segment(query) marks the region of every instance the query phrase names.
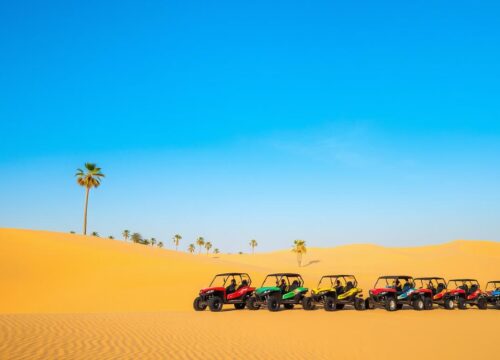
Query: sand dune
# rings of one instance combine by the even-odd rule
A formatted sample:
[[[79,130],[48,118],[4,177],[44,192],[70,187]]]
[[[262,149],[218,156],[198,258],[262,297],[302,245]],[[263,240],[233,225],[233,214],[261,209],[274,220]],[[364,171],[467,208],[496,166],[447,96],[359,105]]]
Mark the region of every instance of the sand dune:
[[[433,354],[461,359],[473,356],[480,349],[488,349],[495,337],[500,312],[493,310],[444,311],[416,312],[411,310],[392,313],[380,310],[362,312],[350,311],[327,313],[322,310],[307,312],[300,309],[276,313],[227,310],[221,313],[196,313],[191,310],[192,301],[199,288],[207,285],[214,273],[229,271],[247,271],[258,286],[267,272],[294,271],[301,272],[308,286],[314,286],[323,273],[354,272],[364,289],[370,288],[378,275],[388,273],[403,273],[416,276],[437,275],[448,277],[477,277],[483,285],[488,280],[500,278],[500,243],[483,241],[457,241],[440,245],[409,248],[389,248],[373,245],[353,245],[330,248],[310,248],[300,269],[291,251],[281,251],[251,255],[194,255],[104,239],[52,232],[0,229],[0,359],[147,359],[151,358],[210,359],[240,358],[259,359],[289,358],[293,359],[316,358],[352,358],[381,357],[396,344],[393,355],[397,356],[406,348],[405,343],[411,342],[410,351],[404,351],[406,358],[420,358],[432,350]],[[461,341],[475,344],[461,346]]]

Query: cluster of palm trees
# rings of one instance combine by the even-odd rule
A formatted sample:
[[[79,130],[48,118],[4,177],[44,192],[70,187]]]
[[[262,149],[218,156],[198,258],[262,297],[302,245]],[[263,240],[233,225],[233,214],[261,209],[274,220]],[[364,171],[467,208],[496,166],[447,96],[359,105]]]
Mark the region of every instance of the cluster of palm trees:
[[[95,163],[84,163],[85,170],[78,168],[75,175],[77,179],[77,183],[85,189],[84,217],[83,226],[83,235],[86,235],[87,229],[87,212],[90,189],[100,187],[102,178],[106,177]],[[146,245],[156,246],[160,248],[164,246],[163,242],[158,241],[154,238],[148,239],[142,237],[140,233],[132,233],[128,230],[124,230],[122,234],[125,241],[131,240],[134,243]],[[292,251],[296,253],[298,265],[301,266],[303,254],[307,252],[305,240],[295,240]],[[204,247],[208,255],[213,246],[211,242],[207,241],[201,236],[196,239],[196,244],[199,248],[199,254]],[[177,252],[179,245],[182,235],[175,234],[172,239]],[[189,253],[194,254],[196,247],[194,243],[190,243],[187,249]],[[249,244],[253,253],[258,244],[256,240],[252,239]],[[217,254],[220,252],[218,248],[214,248],[212,253]],[[93,236],[99,236],[98,232],[93,232]],[[113,235],[107,238],[114,239]],[[239,254],[243,254],[240,250]]]
[[[203,247],[205,249],[208,256],[210,250],[213,246],[211,242],[207,241],[201,236],[199,236],[196,240],[195,244],[199,246],[199,253],[201,253]],[[190,243],[188,247],[188,252],[192,253],[193,255],[196,249],[196,248],[194,243]],[[213,253],[215,254],[219,254],[220,252],[219,248],[214,248]]]
[[[143,238],[141,234],[136,232],[132,233],[128,230],[124,230],[122,233],[123,238],[126,243],[129,239],[134,243],[141,244],[145,245],[156,246],[162,249],[164,245],[162,241],[157,241],[157,239],[153,237],[149,239],[145,238]]]

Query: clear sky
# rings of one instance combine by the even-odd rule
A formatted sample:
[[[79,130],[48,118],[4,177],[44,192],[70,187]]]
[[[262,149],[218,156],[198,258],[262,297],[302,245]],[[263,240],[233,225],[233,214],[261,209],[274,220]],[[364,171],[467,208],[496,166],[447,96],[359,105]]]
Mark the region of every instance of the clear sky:
[[[500,240],[500,6],[498,1],[383,2],[225,1],[121,1],[3,1],[0,13],[0,226],[81,232],[84,190],[76,185],[74,171],[85,162],[97,162],[107,176],[100,188],[90,194],[89,230],[118,237],[125,228],[169,243],[173,233],[183,234],[183,249],[200,234],[223,251],[248,251],[248,240],[256,238],[261,251],[287,247],[297,238],[305,239],[310,246],[327,246],[357,242],[402,246],[444,242],[459,238]]]

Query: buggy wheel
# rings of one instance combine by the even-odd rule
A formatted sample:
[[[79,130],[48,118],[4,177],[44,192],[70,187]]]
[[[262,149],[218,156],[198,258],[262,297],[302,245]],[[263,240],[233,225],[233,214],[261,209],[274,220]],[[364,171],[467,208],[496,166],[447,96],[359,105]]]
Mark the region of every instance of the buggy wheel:
[[[195,311],[202,311],[206,309],[207,305],[207,304],[202,301],[201,297],[198,297],[194,299],[193,303],[193,307]]]
[[[373,310],[375,306],[372,297],[371,299],[370,297],[365,300],[365,309],[372,310]]]
[[[500,299],[497,299],[495,305],[496,309],[499,310],[500,310]]]
[[[260,305],[258,303],[257,305],[257,300],[254,296],[250,296],[252,297],[249,297],[246,303],[246,305],[249,310],[256,310],[260,309]]]
[[[294,304],[284,304],[284,308],[286,309],[290,309],[289,310],[294,308]]]
[[[365,301],[361,298],[355,298],[354,301],[354,308],[359,311],[364,310],[365,310]]]
[[[304,297],[302,300],[302,305],[304,310],[313,310],[314,306],[313,302],[311,297]]]
[[[336,300],[334,297],[328,296],[324,298],[324,309],[327,311],[333,311],[337,310],[337,305]]]
[[[415,298],[412,302],[412,305],[414,309],[414,310],[421,311],[419,310],[424,310],[425,308],[424,300],[422,298],[418,297],[419,298]]]
[[[467,308],[465,300],[463,297],[459,297],[457,301],[457,305],[458,309],[465,310]]]
[[[486,310],[487,308],[487,299],[484,297],[480,297],[477,302],[477,304],[478,308],[482,310]]]
[[[387,299],[385,303],[385,309],[388,311],[395,311],[399,308],[397,308],[397,303],[395,299],[396,298],[391,297]]]
[[[280,306],[280,301],[278,297],[274,296],[271,296],[267,298],[267,304],[268,310],[274,312],[279,310]]]
[[[425,298],[424,299],[424,309],[427,310],[432,310],[433,308],[433,303],[431,299],[427,297]]]
[[[451,298],[448,298],[444,299],[444,308],[448,310],[453,310],[455,305],[453,299]]]
[[[210,298],[208,302],[209,309],[214,312],[218,312],[222,310],[223,302],[221,298],[217,296],[213,296],[215,297]]]
[[[244,303],[237,303],[235,304],[234,305],[235,309],[239,310],[244,309],[246,304]]]

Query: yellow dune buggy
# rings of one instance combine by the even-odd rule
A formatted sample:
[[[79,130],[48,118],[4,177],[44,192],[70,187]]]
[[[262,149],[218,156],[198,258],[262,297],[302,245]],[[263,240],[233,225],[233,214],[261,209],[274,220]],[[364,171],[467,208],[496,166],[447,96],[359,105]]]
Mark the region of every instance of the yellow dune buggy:
[[[363,298],[362,289],[359,288],[357,281],[354,275],[325,275],[320,280],[316,289],[311,290],[311,296],[313,304],[321,304],[326,311],[332,311],[344,309],[345,305],[352,305],[357,310],[365,310],[365,302]]]

